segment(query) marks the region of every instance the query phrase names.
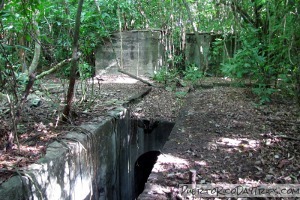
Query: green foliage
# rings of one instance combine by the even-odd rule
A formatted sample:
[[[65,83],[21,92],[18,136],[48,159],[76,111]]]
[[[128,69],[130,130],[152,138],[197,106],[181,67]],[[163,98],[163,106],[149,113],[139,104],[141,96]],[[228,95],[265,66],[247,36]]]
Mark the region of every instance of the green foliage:
[[[178,69],[183,62],[184,64],[184,58],[182,54],[178,54],[180,55],[174,55],[174,64]]]
[[[79,66],[78,72],[81,80],[84,80],[89,78],[93,75],[92,72],[93,74],[92,66],[88,65],[90,64],[84,63],[80,63]]]
[[[27,75],[28,74],[23,73],[19,72],[21,73],[15,73],[15,76],[19,85],[21,85],[24,89],[29,79]]]
[[[83,78],[90,77],[95,59],[95,50],[104,38],[110,37],[111,33],[121,30],[144,29],[163,29],[162,39],[164,44],[168,67],[156,72],[154,79],[160,82],[167,83],[176,82],[176,78],[183,75],[185,81],[195,82],[204,75],[193,65],[185,67],[184,43],[183,38],[186,32],[192,32],[194,24],[200,32],[208,32],[219,33],[223,36],[214,41],[209,59],[218,62],[223,61],[222,70],[224,75],[240,79],[247,79],[260,86],[254,89],[254,93],[266,100],[268,95],[272,93],[269,88],[280,87],[281,92],[287,89],[288,93],[299,84],[297,80],[298,76],[296,72],[299,65],[299,47],[300,41],[299,34],[300,30],[299,19],[299,1],[263,1],[259,0],[249,1],[187,1],[195,24],[190,23],[182,1],[138,0],[103,0],[95,1],[89,0],[84,2],[81,21],[79,49],[82,55],[78,73]],[[6,67],[9,62],[9,66],[29,66],[34,52],[35,32],[32,24],[33,18],[37,21],[41,34],[42,56],[40,60],[40,71],[56,64],[63,60],[71,57],[72,53],[71,49],[77,2],[72,0],[56,1],[22,1],[12,0],[7,2],[0,12],[1,22],[0,35],[1,39],[0,68],[0,82],[3,83],[8,73]],[[23,70],[19,67],[14,67],[14,72],[18,74]],[[68,75],[70,69],[67,67],[62,70],[63,74]],[[230,36],[236,39],[235,44],[230,40]],[[221,54],[224,60],[218,60]],[[231,59],[231,52],[235,53]],[[231,46],[226,45],[231,42]]]
[[[183,91],[177,91],[179,92],[175,92],[175,96],[180,99],[183,98],[185,98],[187,94],[187,92]]]
[[[176,69],[169,69],[165,67],[161,68],[159,71],[155,71],[154,73],[154,77],[153,79],[161,83],[165,83],[166,84],[177,81],[180,81],[180,85],[184,86],[187,84],[183,81],[189,81],[193,84],[197,82],[197,80],[198,80],[203,77],[203,74],[195,64],[190,64],[192,65],[187,66],[184,71],[179,71]],[[181,73],[183,76],[183,80],[179,79]]]
[[[222,72],[226,75],[231,77],[240,78],[238,79],[244,78],[257,79],[260,74],[261,70],[265,67],[265,59],[260,53],[261,49],[260,44],[256,36],[257,29],[250,28],[241,33],[240,37],[241,47],[236,53],[233,58],[222,64]]]
[[[233,58],[228,60],[222,64],[222,71],[226,76],[246,80],[250,80],[256,86],[252,92],[260,97],[260,103],[264,103],[270,101],[270,96],[278,89],[283,92],[292,88],[288,85],[293,83],[293,72],[295,68],[294,62],[298,60],[296,53],[298,51],[293,44],[299,42],[299,38],[295,40],[295,30],[299,30],[299,25],[293,26],[292,19],[300,18],[290,13],[287,13],[287,10],[292,10],[296,7],[286,7],[282,4],[278,3],[275,7],[273,3],[260,2],[261,10],[254,19],[247,18],[243,16],[244,21],[240,21],[238,36],[239,49],[235,53]],[[256,4],[247,4],[237,3],[241,10],[245,13],[252,9],[258,9]],[[288,48],[296,50],[293,52]]]
[[[267,85],[263,84],[259,84],[258,87],[256,87],[252,89],[253,93],[257,95],[260,99],[259,101],[259,105],[264,105],[262,104],[269,103],[271,101],[271,97],[270,99],[271,94],[272,94],[278,90],[271,88],[270,89]]]
[[[175,69],[168,69],[167,67],[163,67],[157,71],[154,71],[154,75],[153,79],[161,83],[165,83],[166,84],[167,82],[174,81],[175,79],[179,74],[179,72]]]
[[[216,38],[212,43],[211,55],[211,59],[210,59],[211,61],[220,62],[220,57],[223,53],[224,45],[224,39],[220,38]]]
[[[167,68],[163,67],[157,71],[154,71],[154,75],[153,80],[155,80],[161,83],[164,83],[166,80],[168,75],[168,71]]]
[[[203,73],[202,72],[195,64],[190,64],[192,65],[187,66],[185,70],[186,71],[183,71],[184,76],[184,80],[191,81],[193,84],[201,78],[203,77]]]

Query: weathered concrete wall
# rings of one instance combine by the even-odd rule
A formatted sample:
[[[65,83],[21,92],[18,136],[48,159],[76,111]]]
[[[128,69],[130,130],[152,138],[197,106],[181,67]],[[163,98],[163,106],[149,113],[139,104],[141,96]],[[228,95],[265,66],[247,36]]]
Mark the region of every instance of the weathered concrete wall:
[[[96,65],[96,74],[99,74],[100,71],[108,67],[108,73],[117,73],[118,67],[116,59],[118,59],[120,66],[123,66],[123,70],[135,75],[153,75],[153,71],[158,69],[162,66],[163,62],[163,52],[162,45],[160,41],[161,33],[160,31],[127,31],[129,32],[116,33],[112,35],[112,44],[108,41],[97,49],[96,56],[95,67]]]
[[[122,108],[113,112],[114,117],[109,116],[104,120],[81,126],[81,128],[76,130],[78,132],[70,132],[61,140],[51,143],[47,149],[46,155],[35,164],[28,167],[25,171],[26,176],[22,176],[23,182],[20,176],[16,176],[3,183],[0,187],[0,200],[33,199],[51,199],[55,200],[62,199],[104,199],[117,199],[119,188],[117,171],[119,162],[118,159],[120,151],[118,151],[118,138],[120,136],[117,130],[118,123],[123,123],[124,129],[128,129],[130,125],[125,121],[129,120],[129,115],[126,110]]]
[[[199,34],[200,44],[201,42],[200,50],[198,46],[196,39],[195,34],[187,34],[186,39],[186,49],[185,53],[186,59],[186,63],[187,65],[191,64],[195,64],[197,66],[202,68],[209,65],[211,62],[211,58],[210,60],[211,54],[211,48],[212,36],[209,34]]]
[[[108,41],[101,45],[99,47],[96,52],[96,59],[95,63],[96,69],[96,74],[101,74],[105,68],[107,74],[118,74],[117,69],[118,71],[117,59],[121,67],[123,65],[123,70],[128,72],[137,76],[142,75],[153,76],[155,70],[157,71],[162,66],[167,65],[165,56],[168,46],[164,45],[168,42],[167,37],[162,35],[161,31],[130,31],[112,34],[112,44]],[[199,36],[201,45],[200,48],[198,47],[195,34],[186,34],[186,41],[185,58],[186,65],[194,64],[201,69],[211,69],[212,65],[214,67],[219,65],[223,61],[224,54],[232,56],[232,44],[229,42],[226,43],[226,53],[222,53],[218,56],[212,54],[212,43],[217,37],[221,37],[221,35],[214,35],[210,33],[200,33]]]
[[[37,162],[26,169],[24,176],[14,176],[0,186],[0,200],[10,200],[31,199],[72,200],[93,199],[102,200],[106,199],[111,200],[133,199],[134,195],[134,168],[137,158],[147,151],[163,149],[162,148],[171,130],[169,129],[167,134],[161,134],[166,132],[163,127],[156,129],[150,134],[145,134],[143,128],[137,126],[130,118],[130,113],[125,109],[121,107],[107,114],[109,115],[100,121],[96,121],[83,125],[79,128],[69,133],[60,140],[51,143],[47,149],[46,155]]]
[[[124,153],[120,153],[119,166],[120,168],[119,173],[121,189],[120,196],[120,200],[127,199],[134,199],[135,195],[134,186],[134,172],[136,160],[143,154],[150,151],[160,151],[163,147],[172,129],[174,124],[169,122],[160,122],[156,128],[150,133],[144,133],[144,128],[137,126],[136,121],[132,120],[130,130],[125,133],[124,125],[126,127],[123,121],[118,125],[121,138],[121,147],[119,150]]]

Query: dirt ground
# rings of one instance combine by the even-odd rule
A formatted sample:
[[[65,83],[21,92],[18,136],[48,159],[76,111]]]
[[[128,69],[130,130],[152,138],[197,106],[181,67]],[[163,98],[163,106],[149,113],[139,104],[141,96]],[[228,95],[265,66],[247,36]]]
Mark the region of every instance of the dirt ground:
[[[285,184],[299,184],[300,180],[300,124],[299,113],[292,99],[282,99],[275,95],[273,101],[266,105],[260,106],[255,105],[256,99],[248,88],[220,86],[225,84],[206,82],[188,95],[186,100],[167,143],[166,143],[149,179],[145,190],[139,199],[184,199],[179,189],[179,184],[191,184],[189,177],[190,171],[195,170],[197,184]]]
[[[203,183],[214,183],[218,182],[237,183],[256,181],[268,183],[299,183],[300,179],[300,124],[299,113],[292,99],[284,99],[275,96],[272,102],[263,106],[255,106],[256,99],[248,88],[230,87],[224,79],[209,79],[201,80],[197,87],[192,88],[176,88],[180,91],[192,91],[186,96],[160,88],[146,86],[142,83],[129,80],[126,76],[110,77],[103,76],[100,80],[94,80],[94,84],[87,87],[86,96],[82,85],[78,84],[73,112],[70,121],[71,125],[57,126],[63,104],[62,104],[67,84],[56,79],[44,81],[36,86],[33,91],[40,99],[40,104],[32,107],[29,102],[25,106],[20,123],[17,128],[20,146],[15,145],[12,151],[6,153],[5,146],[8,132],[13,130],[8,103],[3,101],[0,106],[1,115],[0,120],[1,124],[0,131],[0,184],[15,173],[40,158],[44,154],[48,144],[76,126],[105,116],[108,111],[124,104],[128,99],[149,89],[152,89],[144,98],[128,105],[134,117],[153,119],[163,119],[177,122],[171,136],[172,138],[167,142],[163,153],[173,155],[191,161],[187,166],[176,166],[176,163],[159,166],[167,169],[161,174],[165,179],[158,183],[169,187],[179,182],[187,183],[188,179],[187,169],[195,168],[197,172],[197,181]],[[179,111],[183,106],[183,109],[178,117]]]
[[[182,100],[177,99],[174,93],[165,90],[161,88],[152,88],[142,83],[123,75],[107,76],[103,75],[101,78],[92,80],[88,83],[82,83],[78,81],[76,89],[71,117],[68,124],[58,126],[58,122],[64,105],[64,99],[67,89],[67,80],[62,81],[54,77],[36,83],[25,105],[21,115],[21,119],[16,128],[18,133],[19,146],[16,141],[12,151],[6,151],[6,143],[9,132],[14,130],[9,103],[4,100],[0,101],[0,167],[0,184],[17,173],[21,172],[23,168],[35,162],[44,155],[48,144],[56,140],[75,127],[87,122],[97,121],[107,115],[108,111],[112,110],[125,104],[128,109],[132,110],[133,117],[138,117],[150,119],[165,119],[170,121],[174,121],[178,113]],[[146,95],[143,99],[135,99],[141,94]],[[35,99],[39,99],[38,105],[31,104]]]

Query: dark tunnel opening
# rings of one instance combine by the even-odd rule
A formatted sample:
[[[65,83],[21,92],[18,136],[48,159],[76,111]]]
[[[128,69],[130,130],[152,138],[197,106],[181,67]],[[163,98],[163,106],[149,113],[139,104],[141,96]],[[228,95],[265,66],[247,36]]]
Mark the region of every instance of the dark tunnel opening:
[[[150,151],[143,154],[139,157],[135,163],[134,170],[135,191],[135,199],[143,192],[145,185],[154,165],[155,164],[157,160],[159,155],[160,155],[160,151]]]

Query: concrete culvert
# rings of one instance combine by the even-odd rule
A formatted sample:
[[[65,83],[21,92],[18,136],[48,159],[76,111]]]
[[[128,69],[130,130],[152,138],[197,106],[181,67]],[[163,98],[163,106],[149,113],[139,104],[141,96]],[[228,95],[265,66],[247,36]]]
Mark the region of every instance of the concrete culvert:
[[[135,198],[137,198],[139,194],[140,194],[143,192],[145,184],[146,183],[149,176],[155,163],[156,163],[157,159],[160,154],[160,151],[150,151],[143,154],[139,157],[135,163],[134,170],[135,191]]]

